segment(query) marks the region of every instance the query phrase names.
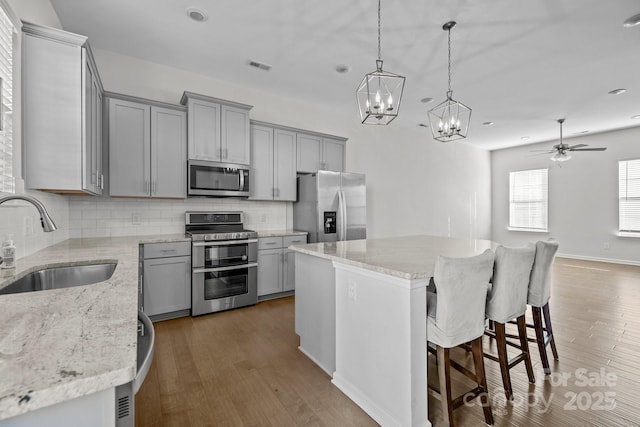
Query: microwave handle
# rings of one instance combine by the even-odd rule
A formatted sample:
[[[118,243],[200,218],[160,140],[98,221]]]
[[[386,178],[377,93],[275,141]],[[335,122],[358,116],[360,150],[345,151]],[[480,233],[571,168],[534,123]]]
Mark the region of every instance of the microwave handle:
[[[241,191],[244,190],[245,186],[245,180],[244,171],[242,170],[239,171],[240,179],[240,188],[239,188]]]

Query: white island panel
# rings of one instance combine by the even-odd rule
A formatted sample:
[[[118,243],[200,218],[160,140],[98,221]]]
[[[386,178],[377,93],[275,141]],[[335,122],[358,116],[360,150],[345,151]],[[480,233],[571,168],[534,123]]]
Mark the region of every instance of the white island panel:
[[[334,262],[336,295],[336,368],[332,382],[379,423],[385,426],[430,426],[427,416],[426,316],[426,287],[429,279],[407,280]]]

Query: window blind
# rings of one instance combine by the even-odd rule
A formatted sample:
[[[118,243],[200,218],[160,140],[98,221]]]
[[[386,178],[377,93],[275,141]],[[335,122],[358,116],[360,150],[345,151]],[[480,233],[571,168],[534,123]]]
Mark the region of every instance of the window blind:
[[[640,159],[619,161],[619,231],[624,232],[640,232]]]
[[[13,52],[15,28],[11,20],[4,9],[4,5],[0,3],[0,192],[11,193],[15,193],[15,181],[13,167],[13,79]]]
[[[548,215],[548,169],[536,169],[530,170],[510,172],[510,194],[509,201],[510,205],[509,220],[509,227],[519,229],[528,229],[538,231],[547,231]]]

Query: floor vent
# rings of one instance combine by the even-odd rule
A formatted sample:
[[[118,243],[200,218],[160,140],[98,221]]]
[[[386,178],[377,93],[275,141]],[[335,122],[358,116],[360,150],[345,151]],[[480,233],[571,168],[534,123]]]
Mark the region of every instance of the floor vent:
[[[130,401],[129,396],[123,396],[118,399],[117,408],[117,415],[118,419],[121,419],[126,417],[129,416],[130,412]]]

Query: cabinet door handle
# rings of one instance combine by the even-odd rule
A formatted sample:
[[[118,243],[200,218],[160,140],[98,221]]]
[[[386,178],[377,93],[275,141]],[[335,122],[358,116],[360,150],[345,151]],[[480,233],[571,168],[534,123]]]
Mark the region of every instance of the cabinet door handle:
[[[157,192],[157,183],[158,182],[154,181],[152,183],[152,194],[156,194]]]
[[[104,189],[104,176],[102,173],[100,176],[100,188],[103,189]]]
[[[150,190],[150,183],[149,181],[145,179],[144,181],[145,193],[149,194]]]

